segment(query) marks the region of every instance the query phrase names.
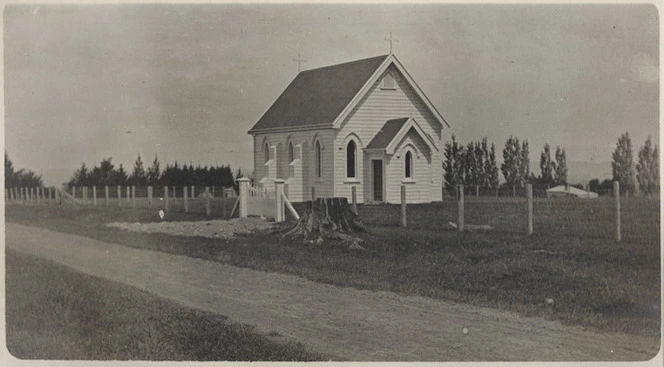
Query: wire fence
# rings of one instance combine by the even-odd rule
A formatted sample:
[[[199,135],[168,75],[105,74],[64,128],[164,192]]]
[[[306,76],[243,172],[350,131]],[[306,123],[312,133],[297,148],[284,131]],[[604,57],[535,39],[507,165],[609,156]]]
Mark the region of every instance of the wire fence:
[[[197,186],[178,187],[170,186],[148,187],[126,186],[93,186],[89,187],[70,187],[64,190],[40,187],[14,187],[5,189],[5,203],[10,204],[37,205],[72,205],[98,207],[119,207],[123,208],[163,210],[169,212],[201,213],[219,218],[229,218],[237,208],[237,192],[231,187],[211,186],[207,187]]]
[[[466,232],[498,233],[541,236],[555,238],[562,235],[579,238],[594,238],[658,242],[660,237],[660,226],[659,197],[636,196],[620,197],[619,203],[614,196],[595,196],[573,190],[546,194],[546,189],[537,190],[533,184],[531,222],[529,218],[529,208],[526,187],[515,191],[517,195],[494,195],[481,195],[490,191],[464,188],[463,206],[459,195],[445,195],[442,203],[406,204],[405,226],[410,230],[437,232],[443,230],[459,231],[461,221]],[[366,225],[375,227],[388,226],[403,226],[404,218],[402,204],[385,204],[369,205],[365,204],[358,207],[358,213]]]

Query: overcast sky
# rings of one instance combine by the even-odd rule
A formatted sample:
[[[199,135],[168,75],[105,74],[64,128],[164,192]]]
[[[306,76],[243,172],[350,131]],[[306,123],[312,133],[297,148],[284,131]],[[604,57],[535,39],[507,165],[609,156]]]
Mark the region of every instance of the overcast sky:
[[[530,141],[531,161],[537,162],[545,142],[566,148],[568,161],[608,162],[620,134],[629,130],[636,151],[649,134],[658,141],[659,102],[658,9],[649,5],[241,5],[154,5],[6,6],[4,16],[5,145],[15,165],[43,173],[47,184],[60,184],[51,169],[74,169],[84,161],[91,167],[106,156],[130,169],[139,152],[147,166],[157,153],[162,164],[175,161],[208,165],[228,164],[252,171],[252,138],[246,133],[297,74],[297,65],[293,60],[300,52],[306,60],[303,70],[385,54],[390,50],[385,38],[392,30],[396,56],[450,124],[445,140],[453,133],[464,143],[487,136],[500,152],[510,134]]]

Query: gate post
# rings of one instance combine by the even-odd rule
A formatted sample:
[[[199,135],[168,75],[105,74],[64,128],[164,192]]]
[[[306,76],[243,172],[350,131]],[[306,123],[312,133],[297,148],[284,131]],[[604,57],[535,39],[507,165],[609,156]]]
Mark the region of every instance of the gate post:
[[[245,218],[248,216],[247,209],[247,197],[248,199],[250,180],[247,178],[238,178],[239,188],[239,218]]]
[[[282,179],[278,179],[274,181],[275,187],[275,197],[276,207],[275,218],[275,222],[279,223],[284,221],[285,212],[284,207],[284,202],[283,198],[284,190],[284,185],[285,181]]]

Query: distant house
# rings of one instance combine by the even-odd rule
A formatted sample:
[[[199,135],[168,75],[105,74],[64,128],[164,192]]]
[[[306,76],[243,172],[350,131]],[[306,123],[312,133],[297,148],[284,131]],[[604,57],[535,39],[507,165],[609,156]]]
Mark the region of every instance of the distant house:
[[[250,130],[254,143],[254,170],[257,183],[271,188],[275,179],[286,179],[286,191],[290,200],[296,202],[310,200],[314,189],[317,197],[351,197],[352,187],[356,186],[358,202],[400,202],[400,186],[407,185],[407,201],[411,203],[442,201],[442,150],[443,129],[450,127],[394,55],[390,54],[301,72],[296,77]]]
[[[547,197],[566,197],[589,198],[598,198],[598,194],[594,192],[582,190],[572,186],[559,185],[547,190],[546,189]]]

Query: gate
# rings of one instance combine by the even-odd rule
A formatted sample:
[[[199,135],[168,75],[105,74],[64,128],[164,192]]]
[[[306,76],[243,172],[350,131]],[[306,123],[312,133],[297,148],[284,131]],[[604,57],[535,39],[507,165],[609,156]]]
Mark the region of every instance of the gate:
[[[276,211],[277,205],[275,191],[273,190],[268,190],[268,188],[259,186],[252,186],[248,188],[246,205],[247,203],[247,215],[251,215],[262,216],[272,218],[277,218]]]

